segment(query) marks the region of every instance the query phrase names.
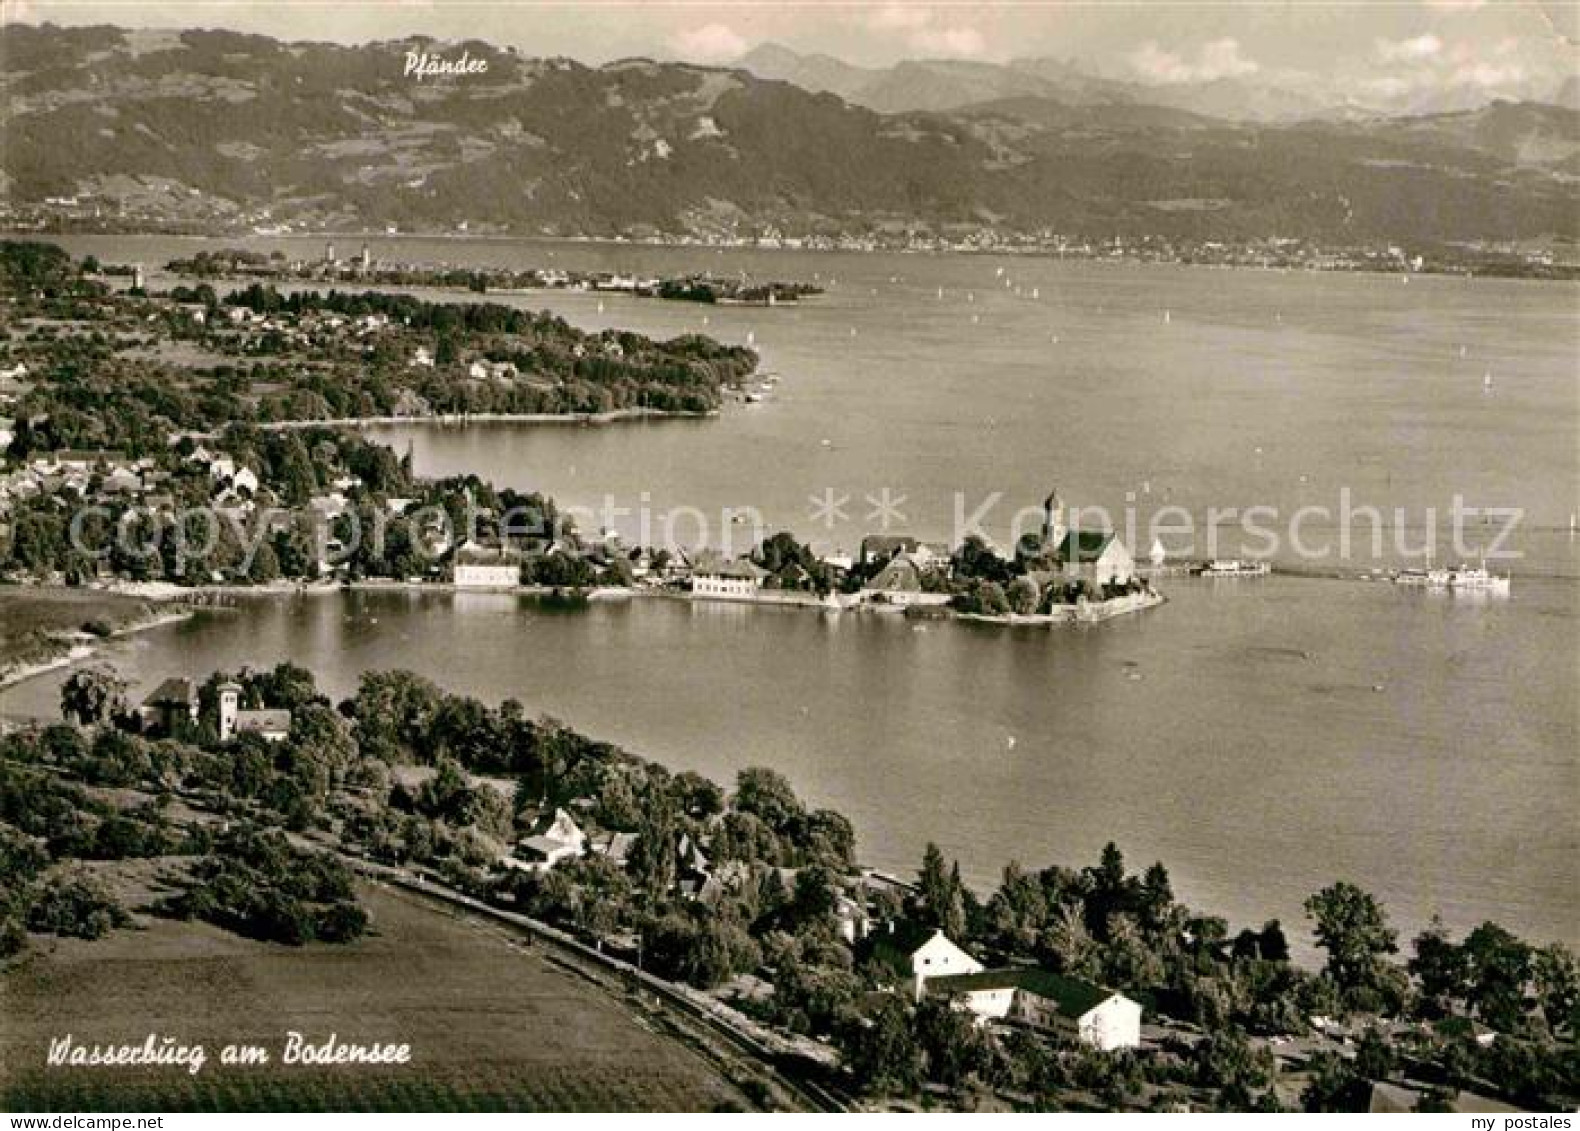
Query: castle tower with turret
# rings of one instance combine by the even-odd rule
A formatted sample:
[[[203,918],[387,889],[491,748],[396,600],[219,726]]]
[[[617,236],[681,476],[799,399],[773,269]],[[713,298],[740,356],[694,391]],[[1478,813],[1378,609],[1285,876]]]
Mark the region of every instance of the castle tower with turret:
[[[217,690],[218,700],[218,709],[217,728],[220,741],[227,741],[234,736],[239,708],[239,701],[242,690],[240,685],[231,680],[221,684]]]

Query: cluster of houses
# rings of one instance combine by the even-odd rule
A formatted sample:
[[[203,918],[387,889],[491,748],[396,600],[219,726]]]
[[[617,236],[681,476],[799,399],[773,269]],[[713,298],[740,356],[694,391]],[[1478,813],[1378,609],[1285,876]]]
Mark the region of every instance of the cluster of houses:
[[[9,511],[17,502],[36,496],[49,496],[71,493],[89,502],[142,501],[151,494],[157,494],[168,480],[168,473],[160,471],[152,458],[131,459],[118,452],[91,450],[59,450],[46,455],[37,455],[21,466],[0,476],[0,516]]]
[[[548,552],[573,552],[605,563],[617,555],[624,558],[636,583],[649,586],[685,589],[694,599],[728,601],[783,600],[787,594],[809,594],[816,590],[813,577],[801,563],[791,562],[773,574],[750,556],[729,556],[711,548],[689,550],[679,546],[657,555],[644,548],[625,551],[617,535],[606,533],[601,540],[551,546]],[[947,544],[903,535],[882,534],[865,536],[855,557],[838,550],[818,559],[828,582],[840,589],[850,572],[859,569],[865,580],[857,592],[825,599],[840,606],[870,604],[898,609],[946,606],[952,599],[953,552]],[[1083,582],[1092,593],[1137,580],[1136,562],[1121,538],[1113,532],[1066,528],[1062,516],[1062,504],[1055,492],[1046,500],[1043,529],[1020,540],[1015,556],[1021,571],[1043,591],[1052,585]],[[519,586],[524,555],[514,548],[463,543],[452,559],[452,581],[460,589],[504,589]]]
[[[857,559],[839,552],[820,559],[837,585],[858,563],[866,577],[855,601],[903,608],[947,605],[952,597],[947,585],[953,565],[951,548],[947,544],[920,540],[906,535],[870,535],[863,539]],[[1092,592],[1137,579],[1136,561],[1122,540],[1113,532],[1067,528],[1063,519],[1064,507],[1056,491],[1045,500],[1042,531],[1023,538],[1015,550],[1018,564],[1041,591],[1056,583],[1084,582]],[[697,598],[753,601],[767,586],[792,590],[809,587],[810,578],[770,574],[748,558],[727,559],[709,550],[689,564],[690,592]]]
[[[1004,1023],[1069,1034],[1098,1049],[1106,1051],[1139,1047],[1142,1006],[1129,998],[1083,980],[1023,966],[991,970],[937,929],[901,919],[875,926],[863,901],[841,892],[835,910],[840,936],[887,975],[891,988],[903,990],[919,1001],[924,995],[942,995],[983,1024]],[[504,868],[540,874],[587,855],[601,855],[623,866],[635,840],[635,833],[586,833],[567,810],[559,807],[499,860]],[[677,844],[676,875],[680,893],[709,906],[745,879],[747,866],[738,860],[712,865],[703,849],[687,835]],[[780,869],[788,887],[795,883],[794,869]]]
[[[9,472],[0,473],[0,522],[19,502],[36,497],[60,497],[98,506],[130,506],[145,514],[169,517],[176,514],[183,498],[190,501],[191,478],[201,475],[207,482],[202,505],[244,527],[260,508],[278,506],[278,501],[256,472],[227,455],[199,445],[174,470],[152,457],[131,458],[120,452],[100,450],[62,450],[34,456]],[[344,474],[307,502],[308,511],[327,523],[350,508],[349,494],[362,484],[360,478]],[[390,500],[392,513],[399,513],[411,500]],[[331,538],[327,550],[336,549]]]

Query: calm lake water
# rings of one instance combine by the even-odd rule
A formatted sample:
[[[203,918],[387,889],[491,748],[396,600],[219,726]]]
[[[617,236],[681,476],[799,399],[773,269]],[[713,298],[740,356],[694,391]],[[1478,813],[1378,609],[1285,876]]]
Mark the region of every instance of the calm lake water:
[[[686,251],[588,245],[373,240],[374,254],[394,259],[577,266],[670,273],[701,268],[826,282],[830,293],[794,309],[709,308],[558,292],[507,301],[552,308],[582,327],[621,326],[663,336],[696,329],[756,346],[780,380],[761,404],[729,406],[719,419],[582,427],[385,428],[376,434],[413,453],[423,473],[469,472],[588,507],[648,508],[651,532],[679,508],[695,508],[711,542],[733,533],[718,512],[744,505],[824,546],[857,544],[885,487],[907,531],[950,537],[957,494],[968,514],[1002,491],[983,523],[995,537],[1057,485],[1067,503],[1149,513],[1162,506],[1277,509],[1281,530],[1299,507],[1374,506],[1384,513],[1384,553],[1374,559],[1364,523],[1348,563],[1275,549],[1280,564],[1371,567],[1396,563],[1394,510],[1415,553],[1438,511],[1438,560],[1452,556],[1446,516],[1457,494],[1470,506],[1521,508],[1512,598],[1468,601],[1372,583],[1283,577],[1239,582],[1166,581],[1164,608],[1091,630],[1027,631],[644,600],[555,613],[517,597],[363,594],[251,603],[125,644],[115,659],[145,687],[167,674],[289,659],[312,666],[340,694],[367,668],[406,666],[489,700],[509,695],[661,761],[727,778],[745,764],[780,767],[806,796],[852,816],[868,862],[910,871],[929,838],[960,858],[968,879],[987,886],[1005,861],[1085,863],[1114,838],[1136,865],[1163,858],[1187,898],[1242,922],[1299,921],[1303,896],[1341,876],[1376,891],[1408,932],[1436,911],[1458,928],[1492,917],[1531,937],[1580,940],[1580,717],[1580,547],[1566,531],[1580,484],[1580,328],[1574,287],[1474,280],[1195,270],[1018,259]],[[73,239],[72,250],[154,265],[193,246],[173,240]],[[42,679],[4,694],[5,711],[52,711],[58,679]],[[1337,542],[1332,514],[1302,520],[1306,543]],[[809,508],[826,491],[849,498],[831,527]],[[1238,553],[1241,535],[1227,521],[1217,550]],[[257,240],[309,255],[319,242]],[[1164,536],[1172,552],[1192,549],[1190,536]],[[1489,546],[1493,528],[1480,526],[1468,543]],[[640,514],[611,524],[638,534]]]

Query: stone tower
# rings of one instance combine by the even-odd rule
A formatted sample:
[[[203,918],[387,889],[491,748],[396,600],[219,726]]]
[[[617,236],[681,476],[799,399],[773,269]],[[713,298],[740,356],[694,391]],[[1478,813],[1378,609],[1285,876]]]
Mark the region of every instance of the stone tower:
[[[239,706],[239,700],[242,689],[239,684],[227,680],[217,689],[218,701],[218,711],[217,728],[220,741],[227,741],[234,736]]]

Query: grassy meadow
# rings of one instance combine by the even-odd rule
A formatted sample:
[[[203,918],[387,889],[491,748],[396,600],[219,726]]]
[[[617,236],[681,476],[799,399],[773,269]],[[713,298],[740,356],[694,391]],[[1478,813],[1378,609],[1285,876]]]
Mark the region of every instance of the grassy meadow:
[[[201,924],[138,917],[138,926],[96,942],[41,937],[0,976],[0,1107],[10,1110],[710,1110],[751,1105],[701,1054],[654,1028],[643,1013],[552,963],[495,927],[451,916],[379,887],[366,887],[360,895],[373,920],[369,936],[348,946],[311,945],[298,949],[249,941]],[[140,1043],[150,1033],[205,1045],[209,1061],[195,1077],[182,1068],[48,1068],[44,1061],[49,1039],[70,1033],[85,1044]],[[290,1029],[319,1044],[333,1033],[349,1043],[409,1043],[413,1059],[406,1065],[315,1068],[281,1065],[278,1054]],[[230,1043],[262,1043],[275,1055],[268,1067],[221,1067],[219,1049]]]

